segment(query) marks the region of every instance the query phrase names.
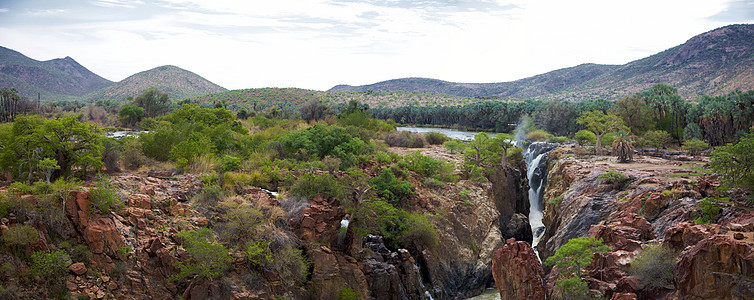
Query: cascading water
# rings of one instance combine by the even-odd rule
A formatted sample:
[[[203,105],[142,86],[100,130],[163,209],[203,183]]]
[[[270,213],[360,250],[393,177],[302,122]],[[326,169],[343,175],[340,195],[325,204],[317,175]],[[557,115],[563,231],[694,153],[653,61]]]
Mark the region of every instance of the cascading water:
[[[545,228],[542,220],[543,216],[542,212],[543,208],[541,203],[543,184],[544,178],[541,173],[540,165],[542,161],[546,156],[550,149],[549,147],[543,147],[538,143],[531,143],[527,148],[524,156],[527,167],[527,178],[530,186],[528,194],[530,205],[529,221],[531,226],[533,239],[531,247],[535,247],[544,232]]]

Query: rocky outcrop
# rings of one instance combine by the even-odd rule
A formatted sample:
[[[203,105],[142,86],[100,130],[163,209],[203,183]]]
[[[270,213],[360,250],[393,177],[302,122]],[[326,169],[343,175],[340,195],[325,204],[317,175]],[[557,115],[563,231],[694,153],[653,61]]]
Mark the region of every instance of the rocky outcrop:
[[[423,299],[426,297],[424,287],[416,263],[407,250],[401,248],[396,252],[391,252],[385,247],[381,237],[373,236],[370,235],[365,238],[365,245],[371,254],[367,258],[363,268],[367,280],[369,284],[370,295],[372,299]]]
[[[705,238],[689,249],[683,252],[680,260],[674,270],[674,276],[678,290],[677,295],[683,299],[754,299],[754,280],[751,279],[754,274],[754,249],[752,245],[720,235]]]
[[[489,196],[500,215],[499,220],[499,227],[504,239],[513,238],[522,241],[532,242],[532,237],[531,228],[528,221],[530,206],[528,196],[529,185],[523,170],[514,169],[509,165],[498,167],[490,178],[492,185],[489,192]]]
[[[94,254],[104,254],[111,258],[118,258],[118,250],[126,245],[123,238],[117,228],[116,223],[118,220],[110,216],[105,216],[95,213],[89,202],[89,193],[86,191],[72,191],[66,201],[66,212],[68,216],[72,221],[77,230],[88,243],[90,251]]]
[[[541,265],[534,251],[528,243],[512,239],[508,239],[503,247],[496,251],[492,263],[492,274],[500,294],[500,299],[506,300],[525,299],[546,299],[545,275]]]

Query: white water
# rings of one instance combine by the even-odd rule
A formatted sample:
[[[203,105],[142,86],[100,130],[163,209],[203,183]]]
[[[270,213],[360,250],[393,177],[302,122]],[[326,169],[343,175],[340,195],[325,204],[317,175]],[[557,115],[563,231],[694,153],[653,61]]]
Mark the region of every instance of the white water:
[[[545,155],[544,153],[540,154],[529,163],[527,165],[527,176],[530,186],[528,193],[530,205],[529,221],[531,226],[533,239],[532,243],[532,247],[535,247],[538,243],[542,235],[537,233],[540,228],[544,228],[543,220],[543,214],[540,207],[539,200],[541,196],[542,187],[541,180],[537,182],[533,182],[535,169],[539,167],[541,160]]]
[[[471,132],[455,130],[451,129],[439,128],[434,128],[412,127],[396,127],[397,131],[405,131],[421,133],[438,132],[444,134],[450,138],[459,140],[464,141],[469,141],[473,140],[474,136],[480,132]],[[489,137],[493,137],[497,134],[493,133],[488,133]]]

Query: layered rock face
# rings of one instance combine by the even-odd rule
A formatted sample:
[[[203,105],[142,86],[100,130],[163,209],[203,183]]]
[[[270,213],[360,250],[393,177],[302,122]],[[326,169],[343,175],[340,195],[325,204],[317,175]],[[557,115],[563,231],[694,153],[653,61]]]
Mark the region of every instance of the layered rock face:
[[[508,166],[497,168],[489,180],[493,183],[489,191],[489,195],[500,215],[499,227],[504,239],[513,238],[520,241],[526,241],[531,244],[533,238],[528,218],[530,207],[528,196],[528,181],[525,176],[525,170],[519,170]]]
[[[496,251],[492,263],[492,272],[502,300],[529,299],[546,299],[547,292],[545,284],[544,272],[540,263],[534,251],[527,242],[517,241],[514,239],[508,239],[503,247]]]

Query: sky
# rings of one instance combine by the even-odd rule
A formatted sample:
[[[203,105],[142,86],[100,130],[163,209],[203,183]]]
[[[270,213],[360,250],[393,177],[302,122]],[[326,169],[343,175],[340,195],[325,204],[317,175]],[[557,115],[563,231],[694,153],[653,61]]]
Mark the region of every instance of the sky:
[[[193,72],[228,89],[271,87],[291,87],[326,90],[338,84],[362,85],[402,77],[425,77],[457,82],[499,82],[510,81],[584,63],[624,64],[659,52],[683,43],[695,35],[730,24],[754,23],[754,0],[479,0],[475,1],[459,0],[245,0],[0,0],[0,45],[20,52],[34,59],[45,60],[69,56],[95,73],[112,81],[119,81],[135,73],[163,65],[174,65]]]

